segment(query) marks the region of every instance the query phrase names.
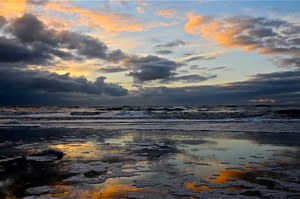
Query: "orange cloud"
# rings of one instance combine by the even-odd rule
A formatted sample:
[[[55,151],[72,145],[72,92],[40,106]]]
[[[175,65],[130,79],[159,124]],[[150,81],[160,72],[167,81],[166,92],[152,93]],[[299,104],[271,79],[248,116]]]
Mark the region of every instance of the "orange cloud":
[[[176,14],[177,12],[175,10],[171,9],[159,9],[161,10],[157,10],[155,13],[160,16],[167,18],[173,18]]]
[[[71,73],[71,76],[84,76],[90,79],[95,79],[99,76],[99,72],[96,72],[99,67],[99,60],[98,62],[93,60],[86,60],[82,62],[70,61],[61,61],[56,65],[49,67],[48,66],[48,71],[53,72],[59,74]]]
[[[136,17],[130,14],[122,13],[116,13],[111,10],[102,9],[101,12],[94,10],[81,7],[77,7],[70,2],[51,2],[46,5],[46,10],[51,11],[61,12],[65,14],[69,14],[72,15],[76,14],[79,18],[79,23],[92,28],[98,28],[96,27],[102,28],[108,31],[117,32],[127,31],[136,32],[144,31],[148,29],[160,26],[164,26],[169,25],[161,22],[149,21],[144,19]],[[75,22],[78,23],[78,21]]]
[[[136,2],[137,6],[136,11],[141,14],[142,14],[146,12],[145,8],[149,7],[149,3],[145,1],[141,0]]]
[[[196,15],[193,13],[188,13],[188,17],[189,21],[185,26],[185,30],[190,33],[195,34],[201,34],[203,37],[208,38],[213,40],[219,44],[226,47],[237,48],[242,48],[245,50],[254,50],[256,47],[256,45],[251,43],[247,44],[241,41],[235,37],[242,32],[244,27],[237,21],[233,19],[228,18],[224,20],[220,19],[214,19],[200,15]]]
[[[3,16],[8,18],[21,16],[23,14],[26,12],[27,4],[27,0],[17,0],[19,1],[13,0],[1,0],[0,5],[0,16]]]
[[[278,20],[263,18],[255,18],[247,16],[238,16],[219,18],[213,18],[195,14],[196,13],[187,13],[188,21],[185,26],[186,32],[193,34],[198,34],[205,38],[210,39],[222,46],[230,48],[240,48],[247,51],[257,50],[258,53],[265,54],[287,54],[299,56],[300,54],[300,50],[295,46],[298,46],[297,41],[292,39],[298,37],[299,24],[295,24],[282,20]]]

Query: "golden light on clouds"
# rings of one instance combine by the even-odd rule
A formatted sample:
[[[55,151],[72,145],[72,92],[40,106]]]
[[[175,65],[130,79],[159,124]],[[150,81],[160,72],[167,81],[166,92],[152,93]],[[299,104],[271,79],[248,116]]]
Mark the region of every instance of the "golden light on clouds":
[[[238,40],[235,39],[235,36],[242,32],[242,27],[241,27],[237,24],[235,20],[229,19],[215,19],[193,13],[187,13],[188,21],[185,26],[185,28],[186,32],[194,34],[199,34],[205,38],[207,38],[213,40],[220,45],[225,47],[236,48],[241,48],[248,51],[250,50],[254,50],[256,48],[254,44],[249,43],[249,44],[242,43]]]
[[[13,0],[1,0],[0,5],[0,16],[3,16],[9,18],[14,17],[18,17],[22,15],[26,12],[27,4],[27,0],[17,0],[19,1]]]
[[[109,9],[94,10],[76,6],[69,1],[65,2],[49,2],[45,8],[47,11],[51,11],[60,12],[66,14],[72,15],[76,14],[78,17],[80,22],[79,24],[95,29],[97,28],[101,28],[107,31],[114,32],[121,32],[125,31],[134,32],[139,32],[144,31],[150,28],[161,26],[166,26],[170,24],[154,21],[150,21],[140,18],[136,17],[133,15],[125,13],[117,13]],[[78,23],[78,21],[75,22]]]
[[[94,60],[86,60],[82,62],[74,61],[62,61],[58,64],[50,67],[49,68],[48,70],[51,72],[56,72],[54,73],[61,74],[70,73],[72,77],[73,76],[84,76],[90,79],[94,79],[99,76],[100,76],[100,72],[97,72],[97,71],[100,67],[98,62]]]

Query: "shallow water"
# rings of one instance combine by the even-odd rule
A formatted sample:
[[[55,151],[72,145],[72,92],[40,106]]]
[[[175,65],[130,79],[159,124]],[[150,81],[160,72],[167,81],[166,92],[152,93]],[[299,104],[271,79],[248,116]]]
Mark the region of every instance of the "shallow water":
[[[0,112],[0,198],[106,198],[262,198],[300,198],[300,122],[296,107],[274,106],[206,106],[202,107],[94,107],[49,108],[19,107],[2,108]],[[61,159],[52,154],[39,154],[47,149],[65,153]]]

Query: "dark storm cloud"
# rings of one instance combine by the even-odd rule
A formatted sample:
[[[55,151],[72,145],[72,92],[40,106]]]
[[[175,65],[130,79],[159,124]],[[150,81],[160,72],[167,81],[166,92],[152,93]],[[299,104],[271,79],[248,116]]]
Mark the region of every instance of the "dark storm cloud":
[[[13,22],[10,27],[10,30],[14,36],[15,36],[22,42],[40,42],[54,45],[59,42],[56,40],[55,35],[55,31],[53,30],[48,29],[43,23],[43,22],[38,19],[35,15],[29,14],[24,14],[22,17],[18,18],[14,21]]]
[[[70,59],[79,61],[85,59],[101,59],[106,61],[121,64],[122,68],[99,69],[102,72],[110,73],[108,72],[130,71],[128,75],[133,77],[134,81],[141,83],[146,81],[161,80],[171,77],[177,69],[184,64],[156,56],[146,56],[146,57],[127,54],[118,49],[113,51],[109,50],[106,44],[95,38],[69,31],[59,31],[49,28],[33,14],[25,14],[21,17],[13,20],[5,27],[6,36],[0,37],[0,45],[1,49],[0,60],[2,68],[25,67],[29,65],[37,65],[41,67],[50,65],[57,61],[56,57],[65,60],[70,60]],[[184,41],[175,41],[179,44]]]
[[[171,54],[174,52],[170,50],[159,50],[154,52],[157,54],[163,54],[161,55],[166,54]]]
[[[107,67],[99,69],[100,72],[107,73],[115,73],[127,71],[130,69],[118,66],[107,66]]]
[[[141,82],[167,78],[171,76],[174,71],[183,64],[156,56],[139,57],[139,56],[126,54],[120,50],[109,51],[108,47],[102,42],[97,39],[91,37],[68,31],[58,31],[48,28],[35,16],[31,14],[26,14],[11,23],[8,29],[14,38],[6,38],[4,48],[3,49],[6,53],[0,56],[0,61],[5,63],[10,62],[45,65],[49,64],[56,57],[64,59],[76,59],[78,60],[87,58],[94,59],[100,59],[115,63],[120,62],[124,66],[122,70],[130,70],[129,76],[131,76],[137,81]],[[64,51],[60,49],[68,49],[68,51]],[[178,43],[182,43],[182,41],[177,41]],[[109,72],[109,70],[104,70],[105,72]],[[111,72],[117,70],[110,70]]]
[[[118,60],[124,58],[125,54],[121,50],[117,50],[110,53],[108,51],[108,47],[102,42],[92,37],[68,31],[56,31],[52,29],[48,29],[36,16],[29,14],[25,14],[25,15],[17,19],[12,23],[11,28],[11,32],[21,41],[25,43],[32,42],[39,42],[50,45],[57,48],[66,48],[72,50],[76,50],[79,56],[84,56],[87,58],[95,58],[113,60]]]
[[[9,39],[5,37],[0,37],[0,62],[5,63],[10,63],[10,64],[14,63],[33,64],[37,64],[46,65],[51,62],[54,56],[59,57],[65,59],[69,59],[73,57],[68,53],[55,49],[48,45],[44,45],[40,43],[35,43],[31,45],[24,45],[21,43],[16,39]],[[3,67],[6,65],[2,64],[1,66]],[[16,64],[15,66],[20,66]],[[23,66],[25,65],[20,65]]]
[[[185,44],[187,43],[182,40],[178,39],[164,44],[159,44],[154,47],[156,48],[168,48],[180,46],[187,45]]]
[[[180,76],[173,76],[167,79],[160,81],[162,83],[166,83],[179,82],[190,83],[194,83],[206,81],[210,79],[216,78],[218,76],[214,75],[209,76],[195,75],[184,75]]]
[[[115,62],[120,61],[128,56],[120,50],[109,51],[108,47],[101,41],[92,37],[68,31],[57,31],[53,29],[50,29],[34,15],[30,14],[25,14],[21,17],[16,19],[10,23],[8,27],[5,28],[5,32],[10,35],[1,38],[0,43],[3,55],[0,55],[0,62],[9,63],[15,62],[18,63],[30,64],[39,64],[42,66],[52,62],[55,57],[63,59],[85,59],[83,58],[100,59]],[[0,18],[0,22],[4,20],[4,18]],[[68,51],[63,50],[61,49],[68,49]]]
[[[265,74],[259,74],[246,81],[230,83],[225,86],[220,85],[210,86],[196,86],[173,88],[162,87],[148,88],[141,91],[140,95],[143,99],[148,100],[154,103],[159,102],[162,104],[227,104],[246,103],[250,100],[263,98],[264,99],[274,99],[280,102],[286,103],[286,100],[292,100],[299,103],[300,99],[300,71],[288,71],[286,72],[281,72]]]
[[[248,104],[250,100],[263,99],[273,99],[280,103],[285,103],[290,101],[296,103],[300,103],[300,71],[291,71],[263,74],[257,74],[246,81],[229,83],[225,85],[203,86],[194,86],[173,88],[163,87],[153,87],[147,88],[139,87],[139,91],[132,91],[129,95],[114,97],[110,97],[106,95],[90,94],[88,93],[96,93],[93,83],[86,83],[85,79],[78,79],[70,80],[70,77],[56,76],[35,74],[29,72],[25,75],[18,76],[19,71],[10,73],[1,72],[1,78],[12,74],[14,78],[2,79],[0,83],[1,87],[0,91],[1,96],[0,101],[1,104],[31,104],[40,105],[51,104],[55,105],[59,104],[70,105],[116,105],[164,105],[185,104],[189,105],[194,104]],[[42,84],[44,79],[57,78],[57,82],[63,81],[71,82],[71,89],[63,83],[54,83],[52,88],[48,88],[48,85]],[[116,85],[117,89],[113,89],[112,85],[108,84],[109,90],[115,93],[128,93]],[[99,90],[103,92],[103,77],[99,81],[100,86]],[[30,80],[23,80],[23,76]],[[84,85],[90,89],[83,89]],[[18,84],[17,79],[22,79]]]
[[[179,67],[185,65],[182,63],[173,61],[163,58],[156,56],[149,56],[151,55],[144,57],[133,56],[126,60],[126,65],[133,68],[133,69],[128,75],[133,77],[136,82],[140,83],[148,81],[159,80],[167,79],[171,77],[177,69]]]
[[[114,84],[109,84],[104,82],[105,77],[98,77],[95,82],[90,82],[84,76],[78,77],[72,77],[68,74],[61,75],[54,73],[43,72],[37,71],[28,71],[12,69],[1,69],[0,72],[1,79],[0,80],[0,91],[3,93],[8,93],[15,92],[13,93],[23,92],[27,91],[28,93],[33,92],[45,92],[58,93],[62,92],[65,93],[72,92],[88,94],[98,94],[96,95],[105,94],[115,96],[127,95],[127,90],[118,85]]]

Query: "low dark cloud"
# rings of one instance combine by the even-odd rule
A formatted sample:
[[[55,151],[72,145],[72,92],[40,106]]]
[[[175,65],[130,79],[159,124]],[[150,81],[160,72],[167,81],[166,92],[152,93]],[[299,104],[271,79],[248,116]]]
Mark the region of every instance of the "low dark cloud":
[[[118,66],[107,66],[107,67],[99,69],[100,72],[105,73],[115,73],[127,71],[130,69]]]
[[[103,77],[98,77],[95,82],[88,81],[85,77],[72,77],[68,74],[60,75],[59,74],[46,72],[11,69],[1,69],[0,72],[1,79],[0,80],[0,90],[2,93],[8,93],[15,92],[13,93],[24,92],[29,92],[62,93],[68,93],[73,92],[77,93],[92,94],[100,95],[103,94],[107,95],[118,96],[127,95],[128,91],[120,86],[119,85],[106,83],[103,81],[107,78]]]
[[[90,94],[88,93],[98,93],[99,90],[103,92],[103,78],[99,79],[100,88],[95,91],[93,83],[86,83],[86,80],[70,80],[70,77],[53,77],[49,74],[45,75],[34,75],[29,72],[26,76],[29,80],[23,80],[18,83],[18,78],[23,79],[23,75],[19,76],[14,73],[15,82],[10,77],[7,81],[5,77],[0,83],[1,87],[0,91],[1,93],[0,104],[11,105],[11,104],[18,105],[23,104],[44,105],[51,104],[55,105],[59,104],[70,105],[159,105],[171,105],[180,104],[184,105],[201,104],[248,104],[251,100],[268,99],[273,100],[277,103],[286,103],[291,102],[296,103],[300,103],[300,71],[287,71],[281,72],[262,74],[258,74],[245,81],[231,83],[224,85],[198,86],[179,87],[175,88],[165,87],[152,87],[145,88],[141,87],[136,91],[132,91],[127,95],[114,97],[106,95]],[[67,82],[71,81],[71,87],[62,85],[62,90],[60,83],[52,84],[54,88],[49,88],[48,84],[42,84],[45,78],[57,78],[57,81]],[[106,89],[105,93],[109,90],[114,93],[128,93],[116,85],[117,89],[111,89],[115,87],[108,84],[110,89]],[[9,74],[1,72],[2,77],[8,76]],[[86,86],[90,89],[81,89]],[[40,81],[36,80],[43,76]],[[34,83],[35,81],[40,83]]]
[[[133,56],[126,60],[126,65],[130,67],[133,69],[128,75],[133,77],[136,83],[140,83],[149,81],[158,80],[162,80],[167,79],[174,75],[174,74],[178,67],[182,66],[185,64],[178,62],[172,61],[167,59],[156,56],[149,56],[143,57]]]
[[[157,48],[168,48],[180,46],[186,45],[186,42],[182,40],[178,39],[175,40],[164,44],[159,44],[154,47]]]
[[[174,52],[170,50],[159,50],[154,52],[157,54],[163,54],[161,55],[167,54],[171,54]]]
[[[246,81],[230,83],[225,86],[220,85],[208,86],[194,86],[174,88],[163,87],[147,88],[141,91],[140,95],[142,99],[147,100],[153,103],[166,104],[247,104],[249,100],[258,99],[273,99],[279,103],[286,103],[289,101],[296,103],[300,103],[300,71],[287,71],[285,72],[281,72],[255,75],[250,79]]]

